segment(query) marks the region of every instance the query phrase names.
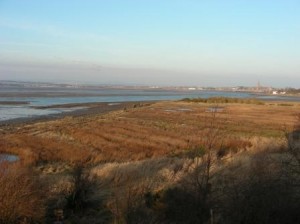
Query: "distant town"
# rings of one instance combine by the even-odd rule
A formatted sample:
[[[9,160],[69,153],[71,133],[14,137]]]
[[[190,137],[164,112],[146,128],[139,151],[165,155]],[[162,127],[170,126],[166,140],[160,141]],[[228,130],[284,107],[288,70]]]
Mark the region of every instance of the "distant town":
[[[292,88],[288,87],[284,88],[276,88],[269,86],[261,85],[259,81],[256,86],[244,86],[222,87],[212,87],[190,86],[158,86],[136,85],[113,85],[103,84],[95,85],[75,83],[60,83],[40,82],[20,81],[0,80],[0,91],[2,87],[3,88],[68,88],[91,89],[142,89],[165,90],[188,91],[219,91],[242,92],[248,92],[260,94],[285,95],[300,95],[300,89]]]

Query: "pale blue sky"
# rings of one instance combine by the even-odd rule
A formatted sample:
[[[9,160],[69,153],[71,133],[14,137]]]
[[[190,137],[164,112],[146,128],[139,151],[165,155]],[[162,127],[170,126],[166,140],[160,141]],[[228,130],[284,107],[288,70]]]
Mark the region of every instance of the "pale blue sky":
[[[48,81],[76,81],[90,83],[112,83],[162,85],[188,85],[211,86],[256,85],[257,81],[269,86],[291,86],[300,88],[300,0],[293,0],[159,0],[93,0],[68,0],[0,0],[0,79]]]

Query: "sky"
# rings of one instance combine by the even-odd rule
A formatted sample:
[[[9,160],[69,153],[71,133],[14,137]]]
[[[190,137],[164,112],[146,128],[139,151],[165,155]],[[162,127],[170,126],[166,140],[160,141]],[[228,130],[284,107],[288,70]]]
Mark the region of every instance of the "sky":
[[[76,82],[102,84],[155,85],[232,86],[242,85],[247,86],[255,86],[258,81],[265,86],[300,88],[300,0],[97,0],[0,0],[0,80],[67,82]]]

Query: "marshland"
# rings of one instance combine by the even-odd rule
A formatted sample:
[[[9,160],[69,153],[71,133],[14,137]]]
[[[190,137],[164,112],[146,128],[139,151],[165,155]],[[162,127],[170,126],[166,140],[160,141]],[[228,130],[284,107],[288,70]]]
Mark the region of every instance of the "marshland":
[[[116,0],[102,1],[62,0],[41,1],[0,0],[0,224],[295,224],[300,222],[300,29],[300,0],[262,1],[218,0],[211,1],[151,0]]]
[[[199,99],[173,101],[145,102],[133,102],[106,112],[63,116],[59,118],[13,123],[1,126],[0,139],[1,153],[18,156],[20,160],[1,163],[1,196],[0,211],[1,223],[15,223],[19,221],[38,223],[52,223],[58,220],[68,223],[295,223],[299,221],[299,140],[298,136],[300,103],[294,102],[285,102],[263,101],[249,99],[219,98]],[[104,107],[103,103],[94,107]]]

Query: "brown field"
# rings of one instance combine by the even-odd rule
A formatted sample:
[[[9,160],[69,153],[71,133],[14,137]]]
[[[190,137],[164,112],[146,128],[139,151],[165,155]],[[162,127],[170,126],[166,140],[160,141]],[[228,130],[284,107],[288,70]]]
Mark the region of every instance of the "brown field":
[[[177,101],[146,104],[133,104],[129,107],[102,114],[107,108],[96,108],[97,113],[93,112],[82,115],[67,116],[59,119],[4,125],[0,126],[0,151],[20,155],[20,161],[11,166],[7,163],[0,164],[0,191],[6,203],[1,202],[0,223],[18,223],[15,217],[28,218],[47,223],[53,223],[57,218],[54,211],[63,211],[65,223],[171,223],[161,217],[168,205],[176,205],[173,214],[189,205],[186,198],[190,192],[193,196],[205,192],[211,197],[222,195],[216,205],[232,209],[228,211],[230,215],[243,220],[243,208],[262,206],[259,203],[244,201],[250,185],[250,195],[261,200],[260,190],[270,203],[257,208],[273,212],[272,206],[285,188],[289,192],[299,192],[297,187],[281,188],[271,191],[275,193],[269,197],[270,187],[279,186],[277,177],[283,177],[294,178],[294,173],[280,173],[283,165],[290,160],[285,134],[294,129],[299,115],[300,104],[290,102],[288,107],[280,102],[272,102],[261,104],[243,104],[235,103],[217,104]],[[161,194],[150,209],[145,202],[147,196],[154,197]],[[216,211],[216,219],[224,220],[228,216],[226,210]],[[289,202],[286,206],[292,215],[299,213]],[[164,192],[176,192],[172,197],[164,199]],[[199,179],[209,177],[209,182],[199,184]],[[282,202],[294,200],[294,197],[283,197]],[[237,198],[231,198],[231,192],[238,192]],[[188,208],[187,215],[191,211],[197,211],[197,207]],[[182,202],[173,203],[177,195]],[[252,209],[254,218],[258,217],[256,211]],[[257,189],[256,180],[262,188]],[[234,223],[230,218],[226,223]],[[202,173],[208,168],[208,174]],[[285,184],[285,178],[279,182]],[[256,223],[251,220],[245,223]],[[238,207],[234,206],[238,199]],[[7,167],[12,171],[6,172]],[[282,210],[283,215],[288,211]],[[195,216],[190,214],[186,218]]]
[[[77,117],[66,117],[62,119],[35,123],[2,127],[0,134],[0,150],[8,152],[18,154],[25,163],[34,163],[52,161],[64,161],[70,163],[81,161],[89,161],[92,165],[101,162],[116,162],[134,161],[149,158],[155,158],[165,155],[177,155],[200,144],[202,140],[204,130],[208,128],[212,120],[217,123],[219,128],[226,137],[222,144],[238,148],[244,148],[250,145],[249,141],[256,137],[268,137],[279,138],[283,136],[284,132],[292,127],[300,108],[299,104],[293,103],[288,108],[280,103],[267,103],[263,105],[245,104],[219,104],[222,110],[216,113],[210,112],[209,108],[217,106],[212,104],[180,102],[159,102],[139,107],[126,109],[99,115],[89,115]]]

